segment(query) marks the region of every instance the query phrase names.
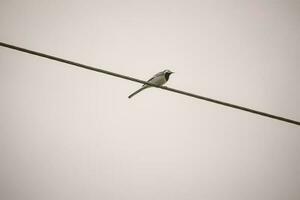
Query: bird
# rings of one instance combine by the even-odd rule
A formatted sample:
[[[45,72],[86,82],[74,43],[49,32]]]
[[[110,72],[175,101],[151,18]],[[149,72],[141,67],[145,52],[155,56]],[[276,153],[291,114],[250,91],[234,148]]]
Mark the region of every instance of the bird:
[[[170,75],[175,72],[173,72],[167,69],[168,70],[165,70],[156,74],[151,78],[146,82],[148,82],[152,84],[154,84],[160,86],[164,85],[169,79]],[[145,89],[152,87],[152,86],[146,84],[145,83],[142,87],[130,95],[129,94],[128,98],[132,98],[132,97]]]

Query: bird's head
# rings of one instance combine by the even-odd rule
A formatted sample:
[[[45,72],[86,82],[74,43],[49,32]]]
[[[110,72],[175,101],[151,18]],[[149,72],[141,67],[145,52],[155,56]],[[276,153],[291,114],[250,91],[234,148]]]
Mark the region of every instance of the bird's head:
[[[166,79],[168,82],[169,76],[173,73],[175,73],[169,70],[165,70],[163,71]]]
[[[169,74],[169,75],[173,73],[175,73],[171,71],[167,69],[168,70],[164,70],[164,74]]]

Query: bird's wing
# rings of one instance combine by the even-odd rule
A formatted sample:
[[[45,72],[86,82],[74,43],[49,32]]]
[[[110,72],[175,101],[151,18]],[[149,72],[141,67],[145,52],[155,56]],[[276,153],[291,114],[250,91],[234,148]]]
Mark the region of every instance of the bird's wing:
[[[146,82],[151,82],[152,80],[156,78],[164,75],[164,73],[162,72],[160,72],[156,74]],[[145,85],[146,84],[142,85],[145,86]]]
[[[164,78],[164,73],[162,72],[160,72],[156,74],[151,78],[146,82],[149,82],[153,84],[162,85],[167,81]],[[143,90],[147,88],[152,87],[146,84],[144,84],[141,88],[130,95],[129,96],[128,98],[131,98],[132,97]]]

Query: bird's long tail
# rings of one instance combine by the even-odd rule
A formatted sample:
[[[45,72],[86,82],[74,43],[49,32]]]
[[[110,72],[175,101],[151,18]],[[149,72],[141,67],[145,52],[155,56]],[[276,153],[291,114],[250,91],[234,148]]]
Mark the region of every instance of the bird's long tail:
[[[137,94],[143,90],[147,88],[148,87],[143,87],[141,88],[130,95],[127,97],[130,98]]]

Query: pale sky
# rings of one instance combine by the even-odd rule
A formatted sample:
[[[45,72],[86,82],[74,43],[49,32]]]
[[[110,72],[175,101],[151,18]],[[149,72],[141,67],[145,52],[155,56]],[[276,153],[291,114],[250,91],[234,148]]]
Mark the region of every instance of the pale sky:
[[[267,200],[300,200],[300,127],[295,125],[237,110],[154,88],[146,90],[129,100],[127,96],[142,85],[113,77],[0,47],[0,199],[11,200],[95,200],[183,200]],[[253,0],[245,1],[210,1],[170,0],[132,1],[98,0],[91,1],[1,0],[0,5],[0,41],[4,42],[145,80],[165,68],[176,72],[166,85],[182,90],[252,108],[300,121],[300,1]]]

